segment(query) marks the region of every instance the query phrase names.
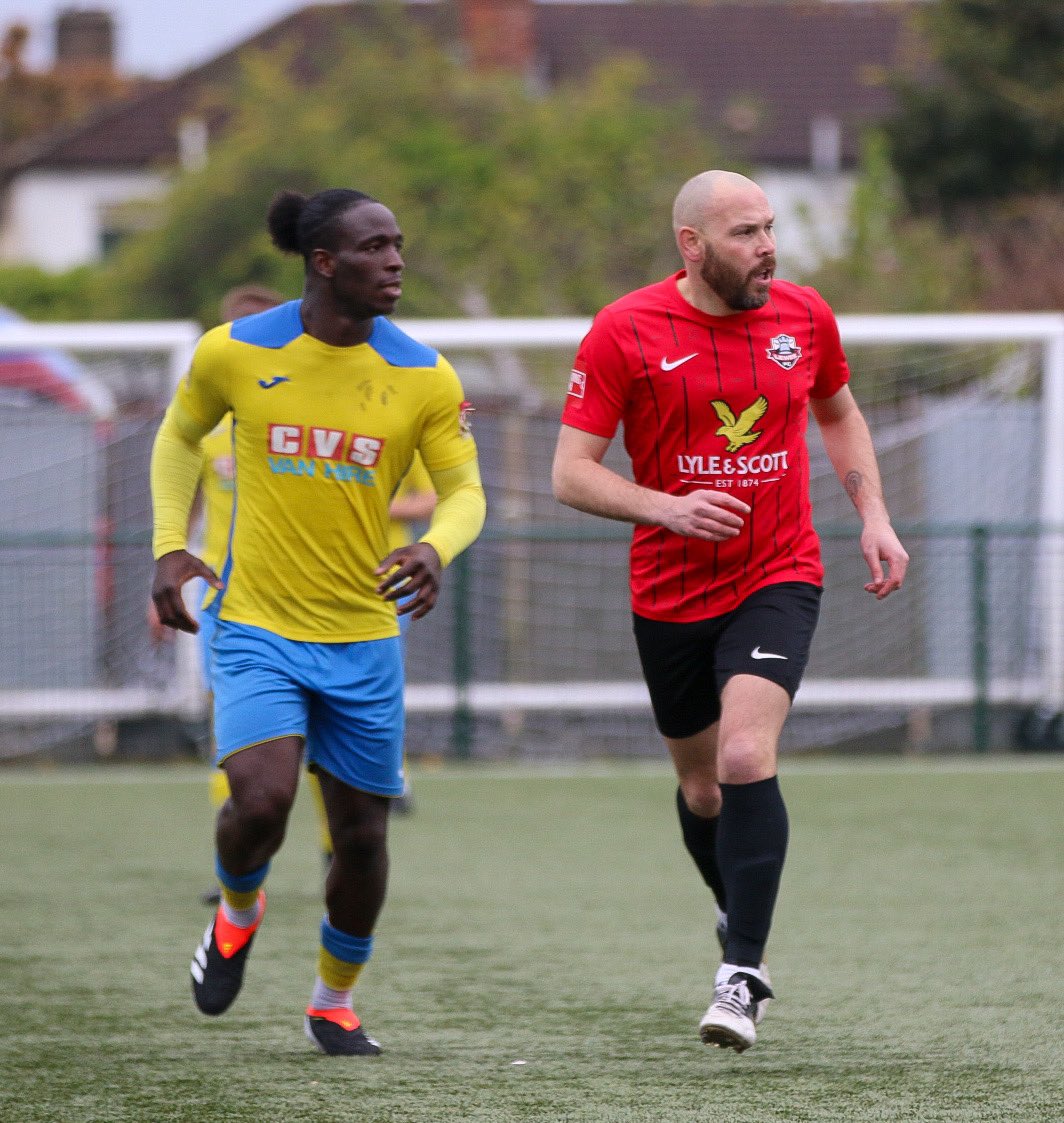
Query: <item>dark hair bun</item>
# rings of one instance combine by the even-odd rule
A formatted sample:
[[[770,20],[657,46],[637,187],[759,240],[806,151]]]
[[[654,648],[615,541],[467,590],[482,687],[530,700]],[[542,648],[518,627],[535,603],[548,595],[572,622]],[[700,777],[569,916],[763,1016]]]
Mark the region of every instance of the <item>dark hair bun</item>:
[[[282,190],[275,195],[267,213],[267,226],[274,244],[280,250],[287,253],[300,253],[299,221],[308,201],[308,196],[294,191]]]

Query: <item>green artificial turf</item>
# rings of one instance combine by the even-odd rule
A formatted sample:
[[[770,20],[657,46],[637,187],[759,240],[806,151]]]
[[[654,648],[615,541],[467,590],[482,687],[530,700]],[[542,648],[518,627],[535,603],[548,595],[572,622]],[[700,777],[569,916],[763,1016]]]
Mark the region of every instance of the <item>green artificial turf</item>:
[[[251,958],[245,990],[225,1017],[207,1020],[192,1008],[187,964],[209,916],[197,897],[211,880],[210,815],[202,769],[0,771],[0,1120],[25,1122],[304,1121],[547,1123],[821,1123],[1008,1121],[1055,1123],[1064,1118],[1064,961],[1061,954],[1064,758],[951,762],[784,763],[783,782],[791,816],[791,847],[768,957],[778,995],[754,1048],[742,1055],[706,1049],[696,1037],[715,964],[711,903],[679,841],[669,772],[621,766],[548,772],[471,768],[415,773],[416,813],[392,823],[392,886],[355,1006],[387,1052],[378,1059],[325,1058],[312,1051],[300,1026],[315,968],[322,877],[309,799],[302,797],[269,881],[270,909]]]

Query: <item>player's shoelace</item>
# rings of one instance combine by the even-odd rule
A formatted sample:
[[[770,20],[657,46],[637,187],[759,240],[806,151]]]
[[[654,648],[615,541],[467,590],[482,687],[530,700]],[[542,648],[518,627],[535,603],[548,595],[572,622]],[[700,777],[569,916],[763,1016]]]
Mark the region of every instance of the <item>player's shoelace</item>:
[[[748,984],[744,981],[736,983],[730,982],[719,987],[715,995],[713,1006],[728,1013],[741,1017],[752,1017],[754,1004]]]

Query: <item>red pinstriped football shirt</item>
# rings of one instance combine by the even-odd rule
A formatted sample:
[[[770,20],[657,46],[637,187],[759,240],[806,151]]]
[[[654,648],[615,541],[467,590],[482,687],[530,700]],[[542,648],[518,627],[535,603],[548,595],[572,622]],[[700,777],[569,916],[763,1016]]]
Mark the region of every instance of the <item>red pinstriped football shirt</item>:
[[[563,424],[612,439],[620,422],[637,484],[674,495],[704,488],[727,490],[752,508],[738,537],[718,543],[680,536],[658,527],[635,526],[630,550],[631,607],[642,617],[679,622],[700,620],[730,611],[760,587],[786,581],[822,582],[823,570],[811,512],[806,434],[809,398],[829,398],[848,382],[849,372],[833,312],[815,290],[776,279],[768,302],[761,309],[715,318],[691,306],[676,287],[684,272],[633,292],[602,309],[579,348],[562,417]]]

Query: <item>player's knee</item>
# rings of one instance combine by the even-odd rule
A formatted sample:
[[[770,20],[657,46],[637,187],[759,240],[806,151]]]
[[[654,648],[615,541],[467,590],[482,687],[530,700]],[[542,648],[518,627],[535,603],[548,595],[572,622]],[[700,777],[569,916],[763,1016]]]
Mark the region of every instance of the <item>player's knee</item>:
[[[234,790],[232,800],[235,813],[244,829],[250,834],[261,837],[283,833],[285,828],[292,803],[292,794],[283,787],[267,785],[257,785],[247,790]]]
[[[764,779],[776,773],[776,745],[755,733],[746,731],[735,731],[720,743],[718,758],[721,779],[727,783],[748,783]]]
[[[719,815],[721,807],[721,793],[719,785],[714,779],[707,777],[690,777],[681,782],[681,789],[685,803],[693,814],[702,818],[714,818]]]

